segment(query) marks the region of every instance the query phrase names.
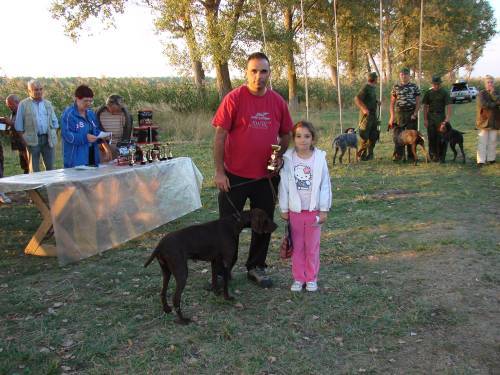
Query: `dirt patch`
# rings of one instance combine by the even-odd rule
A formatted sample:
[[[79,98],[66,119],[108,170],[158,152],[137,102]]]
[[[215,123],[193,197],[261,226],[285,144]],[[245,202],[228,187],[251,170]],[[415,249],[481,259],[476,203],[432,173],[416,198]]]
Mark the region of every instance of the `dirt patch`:
[[[416,254],[404,253],[396,260],[393,255],[389,256],[382,255],[368,261],[382,261],[394,283],[399,284],[401,289],[399,297],[402,301],[417,298],[428,307],[428,323],[408,337],[399,342],[399,349],[391,353],[387,353],[377,360],[376,368],[398,374],[413,373],[429,373],[444,372],[500,374],[500,367],[497,362],[500,357],[500,285],[484,277],[485,274],[497,272],[499,268],[495,264],[495,257],[486,256],[459,248],[448,248],[436,253]],[[402,265],[411,267],[411,272],[398,273]]]

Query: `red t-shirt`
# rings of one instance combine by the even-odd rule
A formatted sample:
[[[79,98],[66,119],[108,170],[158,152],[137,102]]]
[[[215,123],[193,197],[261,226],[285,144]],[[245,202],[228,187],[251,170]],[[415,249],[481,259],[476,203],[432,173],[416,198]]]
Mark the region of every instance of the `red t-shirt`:
[[[243,85],[227,94],[220,105],[211,123],[215,127],[219,126],[228,131],[225,143],[224,154],[224,164],[227,171],[235,175],[246,178],[261,178],[267,174],[267,163],[272,152],[271,144],[278,144],[278,135],[288,134],[292,129],[293,123],[286,103],[280,95],[268,88],[264,96],[258,96],[251,94],[247,87]]]

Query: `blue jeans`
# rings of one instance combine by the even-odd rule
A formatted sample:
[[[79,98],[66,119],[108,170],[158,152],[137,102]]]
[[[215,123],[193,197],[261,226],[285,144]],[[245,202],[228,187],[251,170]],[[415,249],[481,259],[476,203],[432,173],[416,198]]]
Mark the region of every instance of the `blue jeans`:
[[[46,170],[54,170],[55,148],[49,146],[48,137],[45,133],[44,135],[38,135],[38,145],[34,146],[28,146],[31,157],[33,172],[40,172],[40,155],[42,156],[44,164],[45,164]]]

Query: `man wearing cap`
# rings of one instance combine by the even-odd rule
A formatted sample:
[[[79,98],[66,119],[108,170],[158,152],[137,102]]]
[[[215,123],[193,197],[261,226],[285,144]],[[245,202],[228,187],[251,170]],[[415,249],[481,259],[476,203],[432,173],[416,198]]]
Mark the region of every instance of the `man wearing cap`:
[[[361,146],[358,153],[362,160],[370,160],[374,158],[373,151],[379,135],[377,116],[377,105],[376,88],[378,77],[375,72],[370,72],[368,76],[367,82],[354,98],[354,102],[360,110],[359,115],[359,134],[361,138]]]
[[[408,129],[417,129],[417,118],[420,105],[420,90],[416,84],[410,82],[410,70],[405,67],[400,70],[400,82],[394,86],[391,92],[390,117],[389,124],[396,122],[400,128],[401,127]],[[401,160],[404,153],[404,146],[395,146],[395,160]],[[412,159],[411,146],[407,146],[407,151],[408,159]]]
[[[426,91],[422,100],[422,104],[424,105],[424,125],[427,131],[429,146],[429,154],[432,161],[439,161],[444,162],[443,155],[440,154],[439,144],[441,140],[441,136],[438,130],[439,127],[442,122],[449,122],[451,114],[451,99],[448,91],[441,87],[442,80],[440,76],[434,75],[432,78],[432,87]]]

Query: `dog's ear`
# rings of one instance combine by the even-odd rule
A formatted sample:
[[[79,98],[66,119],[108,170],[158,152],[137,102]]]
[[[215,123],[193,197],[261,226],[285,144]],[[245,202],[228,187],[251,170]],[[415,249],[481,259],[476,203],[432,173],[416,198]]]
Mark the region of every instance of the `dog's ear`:
[[[259,234],[265,233],[264,232],[264,222],[267,216],[267,214],[262,210],[258,209],[255,209],[251,210],[251,229],[255,232]]]

